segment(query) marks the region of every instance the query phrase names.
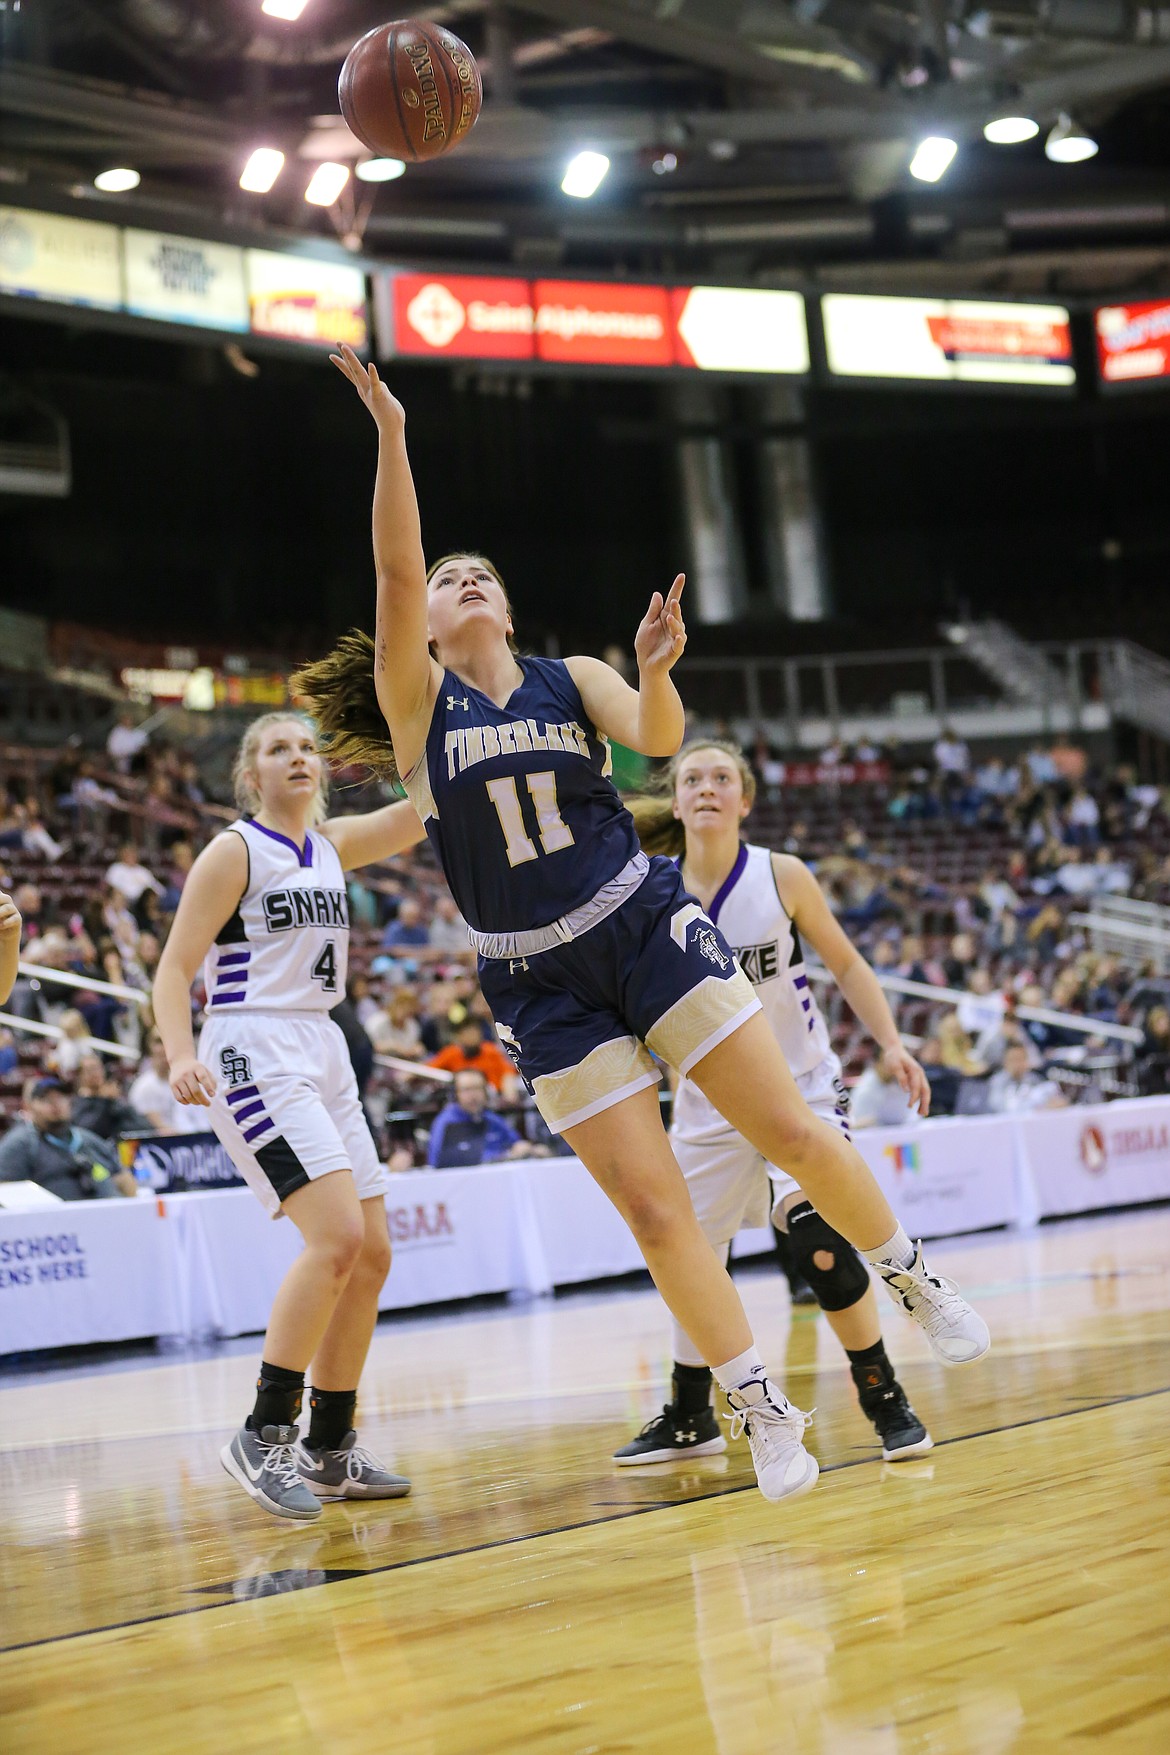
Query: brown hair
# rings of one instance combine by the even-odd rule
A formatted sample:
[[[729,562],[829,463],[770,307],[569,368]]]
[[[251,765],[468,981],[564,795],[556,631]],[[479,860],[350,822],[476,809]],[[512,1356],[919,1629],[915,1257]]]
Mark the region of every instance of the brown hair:
[[[625,802],[632,815],[642,848],[648,854],[680,855],[685,852],[686,838],[684,824],[674,815],[673,806],[680,767],[687,758],[700,750],[714,749],[733,759],[740,774],[744,797],[749,807],[754,803],[756,788],[755,776],[741,748],[732,741],[716,737],[708,738],[697,737],[688,740],[669,762],[655,774],[644,792],[626,798]]]
[[[280,723],[294,723],[311,734],[317,746],[317,735],[313,727],[301,713],[291,709],[271,712],[260,716],[248,725],[237,751],[232,770],[233,791],[237,807],[245,814],[254,814],[260,807],[261,801],[258,789],[252,776],[263,732],[271,726]],[[323,764],[319,787],[310,818],[310,826],[323,822],[327,814],[328,777]]]
[[[393,781],[401,782],[385,718],[377,698],[374,676],[375,647],[371,636],[356,628],[343,635],[325,658],[302,666],[289,677],[290,692],[317,725],[322,752],[332,764],[364,766]],[[508,593],[494,564],[481,554],[457,552],[440,557],[427,569],[427,586],[440,569],[454,561],[471,559],[482,564],[500,584],[509,613],[513,613]],[[513,636],[508,636],[509,650],[518,653]]]

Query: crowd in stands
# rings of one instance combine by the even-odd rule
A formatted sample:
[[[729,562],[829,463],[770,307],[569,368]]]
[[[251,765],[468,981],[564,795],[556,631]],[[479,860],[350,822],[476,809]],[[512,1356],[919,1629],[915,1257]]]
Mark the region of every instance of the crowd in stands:
[[[844,927],[881,974],[926,988],[895,999],[902,1028],[918,1042],[937,1113],[1040,1108],[1088,1098],[1170,1090],[1170,983],[1140,962],[1094,951],[1073,916],[1095,896],[1115,892],[1170,905],[1170,794],[1060,738],[1013,755],[975,755],[949,730],[921,757],[868,742],[823,751],[814,784],[788,784],[789,767],[761,736],[751,753],[760,785],[750,836],[812,864]],[[127,712],[110,733],[105,752],[0,750],[0,887],[11,888],[24,917],[26,966],[7,1009],[22,1021],[60,1028],[56,1037],[0,1028],[0,1104],[10,1129],[0,1141],[0,1179],[31,1163],[77,1194],[117,1194],[132,1186],[118,1142],[148,1132],[199,1129],[201,1114],[174,1101],[147,999],[161,948],[197,849],[235,813],[209,790],[192,755],[155,739]],[[392,1167],[459,1164],[557,1151],[495,1039],[458,912],[426,848],[390,866],[355,874],[349,883],[353,928],[348,996],[338,1011],[375,1131]],[[831,984],[818,990],[851,1087],[856,1126],[901,1122],[906,1104]],[[1040,1009],[1142,1030],[1136,1050],[1109,1037],[1029,1015]],[[377,789],[350,775],[349,809],[377,803]],[[68,988],[37,981],[36,965],[73,974],[79,984]],[[958,1004],[930,998],[930,988],[960,991]]]

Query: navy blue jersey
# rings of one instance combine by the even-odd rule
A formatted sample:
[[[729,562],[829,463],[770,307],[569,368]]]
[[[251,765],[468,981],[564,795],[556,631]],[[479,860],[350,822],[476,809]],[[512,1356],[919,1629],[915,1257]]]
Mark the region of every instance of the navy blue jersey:
[[[589,721],[579,692],[562,660],[519,659],[524,678],[502,708],[451,672],[445,670],[423,754],[406,783],[459,908],[474,930],[493,933],[517,932],[547,925],[589,900],[640,851],[633,821],[611,781],[608,742]]]

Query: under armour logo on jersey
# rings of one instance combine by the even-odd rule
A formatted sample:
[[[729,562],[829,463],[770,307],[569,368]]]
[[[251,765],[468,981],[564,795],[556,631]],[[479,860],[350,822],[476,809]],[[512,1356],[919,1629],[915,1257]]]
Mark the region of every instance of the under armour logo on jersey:
[[[252,1082],[252,1074],[248,1057],[232,1046],[227,1046],[221,1052],[219,1058],[222,1075],[229,1087],[233,1088]]]
[[[512,974],[518,969],[525,973],[529,970],[529,964],[525,958],[509,960],[509,973]]]
[[[694,923],[698,923],[698,929],[694,936],[694,942],[700,953],[721,970],[725,970],[731,965],[731,959],[722,949],[713,926],[698,904],[692,902],[676,912],[671,920],[670,930],[671,938],[682,951],[687,949],[688,928]]]
[[[462,697],[456,697],[453,695],[447,695],[447,710],[451,711],[458,707],[466,711],[470,710],[469,700],[466,696]]]

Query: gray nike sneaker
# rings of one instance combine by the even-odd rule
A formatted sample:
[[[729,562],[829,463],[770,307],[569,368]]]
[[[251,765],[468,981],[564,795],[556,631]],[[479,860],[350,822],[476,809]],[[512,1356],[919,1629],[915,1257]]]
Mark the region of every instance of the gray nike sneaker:
[[[380,1499],[404,1497],[411,1492],[411,1481],[387,1470],[369,1451],[357,1445],[357,1432],[351,1428],[335,1450],[310,1450],[303,1440],[297,1447],[296,1464],[303,1482],[313,1494],[323,1499],[359,1498]]]
[[[288,1425],[267,1425],[258,1433],[243,1426],[219,1454],[225,1469],[259,1505],[276,1516],[301,1521],[314,1521],[321,1516],[320,1502],[301,1480],[295,1454],[297,1429]]]

